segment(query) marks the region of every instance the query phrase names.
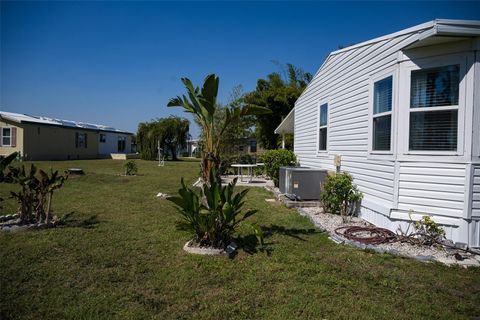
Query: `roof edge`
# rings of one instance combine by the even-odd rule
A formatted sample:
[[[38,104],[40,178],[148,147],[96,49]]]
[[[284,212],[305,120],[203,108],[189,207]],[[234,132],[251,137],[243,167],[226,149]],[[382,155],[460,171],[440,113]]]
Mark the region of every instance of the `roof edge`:
[[[281,127],[285,125],[286,121],[290,121],[291,117],[294,117],[295,107],[290,110],[290,111],[287,115],[277,127],[278,128],[275,128],[274,132],[275,134],[290,133],[288,132],[281,132]]]

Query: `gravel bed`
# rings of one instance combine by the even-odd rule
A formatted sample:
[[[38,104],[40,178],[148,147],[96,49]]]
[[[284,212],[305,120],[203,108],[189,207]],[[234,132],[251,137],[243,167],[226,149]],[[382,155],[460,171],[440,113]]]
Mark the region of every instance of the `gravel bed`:
[[[417,246],[406,243],[397,242],[374,245],[367,245],[346,239],[336,234],[335,229],[344,226],[374,226],[359,217],[352,217],[349,222],[343,223],[341,216],[323,212],[323,208],[315,207],[309,208],[297,208],[300,214],[309,218],[315,226],[321,230],[329,233],[332,241],[348,244],[363,249],[370,249],[378,252],[389,253],[394,255],[412,258],[422,261],[437,261],[449,265],[457,264],[464,266],[480,266],[480,255],[476,255],[455,249],[446,249],[441,247]],[[455,253],[459,253],[465,260],[458,260],[454,257]]]
[[[51,220],[49,223],[38,223],[22,224],[20,218],[18,218],[18,214],[12,214],[14,215],[0,216],[0,232],[11,232],[11,233],[28,230],[43,229],[54,227],[56,226],[58,222],[56,218]]]

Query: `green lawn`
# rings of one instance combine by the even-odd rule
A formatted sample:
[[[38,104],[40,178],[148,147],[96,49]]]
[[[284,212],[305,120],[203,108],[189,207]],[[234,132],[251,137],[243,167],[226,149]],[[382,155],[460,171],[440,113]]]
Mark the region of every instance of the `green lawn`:
[[[0,319],[18,318],[27,319],[151,319],[319,319],[348,318],[407,319],[426,318],[439,319],[472,318],[480,315],[480,269],[467,269],[424,263],[383,254],[362,251],[332,243],[325,235],[313,229],[311,223],[294,211],[265,201],[270,195],[264,189],[251,189],[246,206],[256,208],[260,212],[250,220],[266,227],[268,251],[247,252],[243,250],[234,258],[196,256],[185,253],[181,248],[190,236],[174,228],[178,215],[169,202],[155,198],[157,192],[176,193],[181,175],[191,184],[199,172],[198,162],[167,162],[165,167],[158,167],[155,162],[138,161],[140,176],[121,177],[123,161],[94,160],[90,161],[50,162],[37,163],[42,168],[82,167],[87,176],[69,179],[53,200],[56,214],[71,213],[72,220],[68,226],[47,230],[0,235]],[[1,185],[0,196],[6,196],[8,186]],[[247,236],[250,229],[244,228],[239,236]],[[7,207],[14,208],[11,202]]]

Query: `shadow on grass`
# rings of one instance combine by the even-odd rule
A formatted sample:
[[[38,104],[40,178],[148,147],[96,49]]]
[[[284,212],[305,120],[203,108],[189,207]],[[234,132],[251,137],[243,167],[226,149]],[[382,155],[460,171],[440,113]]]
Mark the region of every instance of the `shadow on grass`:
[[[272,225],[268,227],[262,226],[263,233],[265,238],[269,237],[275,234],[285,235],[296,239],[302,241],[308,241],[300,236],[306,236],[311,235],[316,233],[320,233],[320,231],[313,228],[307,229],[286,228],[282,226],[274,225]]]
[[[70,212],[70,213],[65,214],[60,220],[59,226],[64,227],[76,227],[80,228],[91,229],[95,227],[99,222],[97,215],[92,215],[89,217],[85,219],[77,219],[73,218],[74,212]]]
[[[249,254],[254,254],[260,252],[264,252],[270,256],[274,249],[272,247],[274,243],[267,240],[271,237],[276,234],[291,237],[297,240],[302,241],[307,241],[304,236],[308,236],[321,232],[313,228],[307,229],[286,228],[282,226],[274,225],[268,226],[261,226],[262,228],[264,238],[264,242],[263,247],[259,242],[257,238],[254,234],[250,234],[245,236],[240,236],[235,239],[241,249],[245,252]]]

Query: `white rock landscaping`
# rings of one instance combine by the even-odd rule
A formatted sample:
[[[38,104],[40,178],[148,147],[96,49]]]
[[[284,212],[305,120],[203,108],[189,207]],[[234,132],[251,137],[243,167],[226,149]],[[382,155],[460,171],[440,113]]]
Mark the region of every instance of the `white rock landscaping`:
[[[341,216],[323,212],[323,208],[319,207],[311,207],[307,208],[296,208],[300,214],[309,218],[315,226],[321,230],[330,234],[330,239],[337,243],[344,243],[362,249],[368,249],[383,253],[388,253],[399,256],[411,258],[426,262],[436,261],[448,265],[460,265],[465,267],[476,266],[480,266],[480,255],[469,253],[459,249],[453,249],[436,246],[417,246],[406,243],[398,242],[385,243],[377,245],[366,245],[359,242],[349,240],[342,237],[335,233],[336,229],[343,226],[372,226],[369,222],[357,217],[353,217],[348,223],[344,223]],[[460,255],[462,260],[455,259],[455,254]]]
[[[194,254],[205,255],[218,256],[222,256],[227,254],[224,249],[215,248],[211,247],[201,247],[196,245],[193,241],[194,240],[191,240],[186,243],[185,244],[183,248],[186,252]]]

